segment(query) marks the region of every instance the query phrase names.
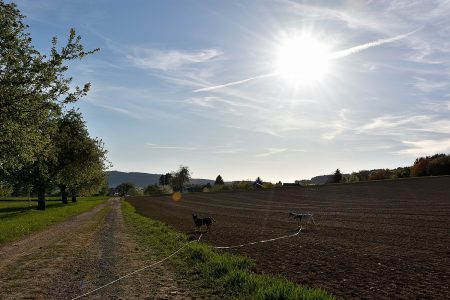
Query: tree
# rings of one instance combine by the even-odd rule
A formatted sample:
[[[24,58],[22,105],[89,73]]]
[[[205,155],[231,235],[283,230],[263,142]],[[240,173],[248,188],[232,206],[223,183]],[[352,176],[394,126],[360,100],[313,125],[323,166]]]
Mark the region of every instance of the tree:
[[[254,187],[258,188],[262,188],[263,186],[263,182],[260,177],[257,177],[257,178],[254,183]]]
[[[159,179],[159,185],[165,185],[165,176],[163,175],[161,175]]]
[[[103,147],[103,143],[90,137],[88,131],[80,113],[74,110],[69,110],[63,117],[58,120],[58,132],[53,140],[57,148],[58,166],[55,182],[60,189],[63,203],[67,203],[67,187],[72,194],[72,202],[76,202],[76,195],[83,190],[85,192],[97,193],[106,183],[106,177],[105,170],[110,165],[106,158],[107,151]]]
[[[170,185],[172,180],[172,174],[170,173],[166,173],[165,176],[164,181],[164,185]]]
[[[32,165],[43,156],[50,153],[46,150],[51,143],[48,127],[49,121],[58,116],[65,105],[76,101],[87,93],[90,87],[89,82],[82,87],[71,87],[72,78],[64,75],[68,69],[66,62],[81,58],[98,50],[86,51],[81,43],[81,37],[76,35],[75,29],[71,29],[67,43],[59,49],[57,37],[53,38],[49,57],[42,54],[33,47],[30,35],[27,31],[28,26],[21,22],[24,18],[14,3],[8,4],[0,0],[0,134],[0,173],[4,176],[8,176],[28,164]]]
[[[220,174],[219,174],[216,179],[214,184],[217,185],[224,185],[224,182]]]
[[[342,179],[343,175],[341,173],[339,169],[336,169],[336,170],[333,176],[333,181],[334,183],[338,183],[342,181]]]
[[[183,186],[191,180],[191,174],[188,167],[186,166],[180,166],[178,172],[173,172],[171,182],[172,187],[174,190],[182,192],[183,190]]]
[[[125,183],[123,183],[117,186],[116,189],[120,196],[122,197],[128,195],[131,191],[135,189],[135,185],[133,183],[127,182]]]
[[[143,193],[145,195],[150,195],[161,194],[161,193],[160,189],[158,185],[154,184],[155,185],[149,185],[144,188]]]

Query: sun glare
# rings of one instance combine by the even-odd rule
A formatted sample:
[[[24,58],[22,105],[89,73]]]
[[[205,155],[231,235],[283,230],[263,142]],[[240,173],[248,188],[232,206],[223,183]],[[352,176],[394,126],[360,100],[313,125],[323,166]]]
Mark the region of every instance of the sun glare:
[[[288,80],[296,84],[310,83],[312,82],[321,80],[328,71],[329,69],[329,54],[327,46],[308,35],[304,35],[293,38],[289,38],[280,43],[277,53],[276,60],[276,73]]]

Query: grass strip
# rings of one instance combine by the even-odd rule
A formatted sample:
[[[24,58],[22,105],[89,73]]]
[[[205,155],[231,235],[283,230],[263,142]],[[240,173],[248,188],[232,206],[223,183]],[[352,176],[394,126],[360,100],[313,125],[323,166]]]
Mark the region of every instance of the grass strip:
[[[105,196],[97,197],[79,197],[78,202],[65,204],[59,203],[49,203],[45,211],[41,211],[35,210],[36,206],[24,201],[10,201],[0,202],[0,244],[13,240],[36,231],[41,230],[51,225],[65,220],[71,217],[87,211],[109,198]]]
[[[335,297],[321,289],[311,288],[299,285],[280,277],[253,273],[255,263],[248,258],[223,252],[202,243],[192,243],[170,261],[176,271],[189,278],[200,281],[201,285],[213,291],[219,298],[232,299],[313,299],[335,299]],[[128,202],[122,200],[122,208],[125,222],[139,241],[146,247],[150,247],[158,251],[162,258],[170,254],[188,242],[188,236],[176,231],[169,226],[161,222],[153,220],[136,213],[135,208]]]

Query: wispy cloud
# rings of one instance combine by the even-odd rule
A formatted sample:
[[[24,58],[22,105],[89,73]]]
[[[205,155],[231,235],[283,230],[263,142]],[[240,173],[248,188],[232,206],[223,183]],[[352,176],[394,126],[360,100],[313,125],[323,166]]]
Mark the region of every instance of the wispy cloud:
[[[441,117],[434,115],[401,115],[395,116],[387,115],[380,117],[374,119],[369,123],[356,130],[356,132],[374,135],[388,135],[403,136],[407,134],[418,139],[420,139],[423,134],[450,134],[450,120],[445,117]]]
[[[430,121],[430,116],[421,115],[407,116],[397,116],[385,115],[387,116],[382,116],[374,119],[369,123],[361,127],[361,131],[368,131],[381,130],[392,129],[402,127],[406,125],[410,128],[413,126],[415,127],[419,124],[422,124],[424,122]]]
[[[202,63],[214,60],[223,55],[223,51],[216,49],[205,49],[194,51],[171,50],[165,51],[155,49],[135,48],[131,50],[132,53],[127,55],[127,58],[133,62],[137,66],[141,68],[161,70],[164,71],[176,69],[188,65]]]
[[[270,74],[265,74],[256,76],[241,80],[227,83],[219,85],[203,88],[197,89],[192,92],[202,92],[209,91],[226,87],[242,84],[247,82],[259,79],[261,79],[275,76],[278,74],[274,73],[268,73]]]
[[[431,139],[416,141],[402,141],[403,145],[408,147],[397,152],[400,154],[405,154],[415,156],[424,156],[437,153],[446,153],[450,152],[450,139],[437,139],[431,140]]]
[[[188,146],[182,145],[163,145],[152,143],[146,143],[146,148],[150,149],[163,150],[171,150],[178,151],[176,150],[187,151],[191,151],[204,153],[215,154],[235,154],[241,152],[242,148],[236,146],[231,144],[219,145],[217,146],[207,145]]]
[[[256,158],[263,158],[275,155],[285,153],[300,152],[304,152],[306,151],[302,149],[298,149],[280,148],[267,148],[265,152],[261,153],[255,155]]]
[[[403,34],[398,35],[393,37],[382,39],[363,44],[343,50],[334,52],[330,56],[331,59],[336,59],[351,55],[374,47],[380,46],[387,43],[391,43],[405,38],[413,34],[419,30],[422,28],[420,28],[413,31]]]
[[[425,93],[434,92],[432,91],[447,89],[450,85],[449,81],[434,80],[418,77],[414,78],[416,79],[415,83],[413,84],[415,88]]]
[[[375,47],[380,46],[387,43],[391,43],[405,38],[417,32],[420,28],[413,31],[403,34],[388,38],[376,40],[368,43],[363,44],[343,50],[338,51],[334,52],[329,55],[328,59],[332,60],[341,58]],[[193,90],[193,92],[201,92],[212,91],[217,89],[221,89],[227,87],[243,84],[252,81],[272,77],[279,75],[275,71],[270,73],[255,76],[240,80],[218,85],[211,86],[203,88]]]
[[[349,127],[348,122],[347,116],[346,116],[349,110],[347,109],[341,109],[338,114],[338,119],[333,122],[330,123],[323,126],[328,131],[322,134],[322,138],[326,140],[332,140],[346,129]]]
[[[149,143],[148,144],[147,142],[146,147],[150,149],[155,149],[172,150],[197,150],[200,148],[195,147],[177,146],[163,146],[155,144]]]
[[[269,150],[268,148],[266,152],[255,155],[255,157],[259,157],[259,158],[271,156],[275,154],[279,154],[287,151],[289,149],[285,148],[270,148]]]
[[[211,108],[222,108],[217,106],[223,106],[224,104],[228,106],[237,107],[241,107],[256,108],[256,106],[246,103],[242,103],[235,101],[231,100],[227,100],[219,97],[213,96],[208,96],[204,97],[192,97],[184,101],[187,103],[195,105],[202,107]]]
[[[91,104],[114,112],[117,113],[130,117],[134,119],[141,120],[143,119],[141,115],[137,114],[134,112],[125,108],[114,106],[112,105],[102,104],[95,102],[88,102]]]

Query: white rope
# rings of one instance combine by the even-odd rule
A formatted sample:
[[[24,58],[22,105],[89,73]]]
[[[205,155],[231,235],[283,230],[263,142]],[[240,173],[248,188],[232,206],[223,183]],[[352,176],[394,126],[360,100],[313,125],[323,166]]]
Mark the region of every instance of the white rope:
[[[301,232],[302,228],[301,226],[298,231],[295,234],[287,235],[275,238],[264,240],[247,243],[238,245],[230,246],[217,246],[213,248],[220,249],[227,249],[238,248],[243,247],[249,245],[253,245],[259,243],[263,243],[270,242],[286,238],[288,238],[296,236]]]
[[[197,240],[190,241],[174,252],[161,260],[146,266],[127,274],[120,277],[104,285],[71,299],[74,300],[79,299],[88,295],[104,288],[118,281],[149,268],[161,263],[174,256],[188,245],[194,242],[198,242],[201,240],[203,233],[202,233]],[[286,235],[280,237],[264,240],[257,241],[238,245],[230,246],[217,246],[212,248],[221,249],[228,249],[244,247],[244,246],[275,241],[278,240],[292,237],[297,236],[301,232],[302,228],[301,226],[296,234]]]
[[[189,242],[185,244],[180,248],[168,256],[159,261],[143,267],[139,269],[127,274],[120,277],[106,284],[74,298],[71,300],[75,300],[86,296],[97,291],[106,287],[118,281],[151,267],[161,263],[165,261],[179,252],[191,243],[196,242],[197,242],[201,239],[202,235],[202,233],[197,240],[194,240]]]

